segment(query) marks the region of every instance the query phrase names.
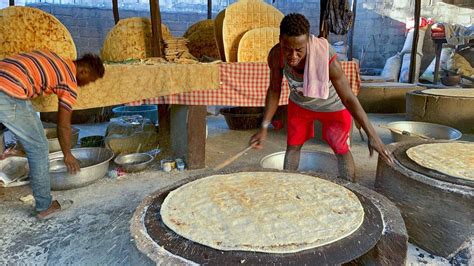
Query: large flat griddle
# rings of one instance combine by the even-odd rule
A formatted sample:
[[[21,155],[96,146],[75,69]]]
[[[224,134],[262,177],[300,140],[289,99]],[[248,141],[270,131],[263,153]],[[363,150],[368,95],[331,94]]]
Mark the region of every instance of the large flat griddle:
[[[176,187],[163,192],[157,196],[147,210],[144,219],[145,227],[150,237],[160,246],[169,252],[175,255],[200,264],[216,265],[233,264],[269,264],[292,265],[312,264],[316,263],[319,265],[333,265],[348,262],[361,256],[373,248],[380,239],[384,225],[382,219],[381,214],[377,207],[368,199],[357,192],[352,191],[357,195],[363,206],[365,214],[363,223],[356,232],[345,238],[330,244],[300,252],[284,254],[277,254],[258,252],[236,251],[221,251],[189,240],[177,234],[166,226],[162,221],[160,211],[161,205],[168,194],[178,187]]]
[[[422,166],[418,164],[408,157],[406,153],[407,150],[413,147],[424,144],[443,143],[447,143],[447,141],[418,141],[414,142],[399,143],[398,147],[392,152],[396,160],[403,166],[413,171],[424,175],[428,177],[451,183],[465,186],[474,187],[474,180],[469,180],[456,177],[445,174],[432,169],[427,168]]]

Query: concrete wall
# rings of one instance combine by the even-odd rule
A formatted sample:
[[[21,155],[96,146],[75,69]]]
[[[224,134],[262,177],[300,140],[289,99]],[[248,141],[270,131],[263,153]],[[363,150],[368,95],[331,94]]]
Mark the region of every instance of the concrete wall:
[[[362,68],[382,68],[386,59],[402,49],[405,38],[405,22],[412,17],[414,8],[412,0],[358,0],[357,15],[355,23],[354,56],[361,59]],[[25,5],[37,7],[56,16],[70,31],[76,43],[79,54],[87,52],[98,52],[107,33],[114,25],[112,12],[110,8],[110,0],[93,1],[87,0],[48,0],[36,1],[28,0]],[[207,17],[206,0],[161,0],[162,20],[171,30],[175,36],[181,36],[190,25]],[[468,25],[474,23],[473,9],[468,7],[460,7],[444,2],[469,3],[473,0],[422,0],[422,16],[432,17],[439,21]],[[320,5],[320,0],[276,0],[274,6],[286,14],[292,12],[302,13],[308,17],[312,26],[311,30],[314,34],[318,34]],[[121,18],[136,16],[149,16],[147,0],[119,0]],[[217,13],[235,0],[213,0],[213,12]],[[425,56],[424,61],[429,62],[433,56],[433,49],[427,34],[424,52]],[[347,41],[347,36],[330,36],[331,41]],[[9,2],[6,0],[0,0],[0,7],[6,6]],[[131,10],[132,6],[135,10]]]

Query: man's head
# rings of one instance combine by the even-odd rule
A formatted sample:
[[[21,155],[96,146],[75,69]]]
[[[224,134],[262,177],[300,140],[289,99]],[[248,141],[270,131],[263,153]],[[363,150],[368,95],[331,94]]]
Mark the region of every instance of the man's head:
[[[77,70],[76,79],[79,86],[84,86],[91,82],[93,82],[100,78],[104,76],[105,69],[102,61],[99,56],[92,54],[85,54],[80,58],[74,61]]]
[[[306,55],[306,47],[310,32],[310,25],[308,20],[303,15],[296,13],[290,13],[283,18],[280,25],[280,44],[282,48],[283,54],[286,58],[287,62],[290,66],[295,67],[302,62]]]

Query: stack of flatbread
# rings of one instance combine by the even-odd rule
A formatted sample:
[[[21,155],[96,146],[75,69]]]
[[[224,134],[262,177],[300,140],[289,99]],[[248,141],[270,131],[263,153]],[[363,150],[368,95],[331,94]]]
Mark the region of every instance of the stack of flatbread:
[[[164,40],[165,47],[164,51],[166,60],[174,62],[178,62],[182,61],[183,62],[187,60],[197,61],[197,60],[189,51],[187,45],[189,41],[185,38],[180,37],[178,38],[173,38],[166,40]]]

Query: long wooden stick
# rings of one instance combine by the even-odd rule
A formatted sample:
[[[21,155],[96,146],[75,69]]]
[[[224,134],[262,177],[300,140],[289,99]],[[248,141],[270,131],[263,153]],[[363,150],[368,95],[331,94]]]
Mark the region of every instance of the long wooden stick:
[[[421,0],[415,0],[414,23],[414,30],[412,46],[410,62],[409,75],[409,82],[411,83],[415,83],[416,78],[417,80],[416,73],[416,59],[419,34],[419,26],[421,7]]]
[[[120,20],[118,6],[118,0],[112,0],[113,14],[115,23],[116,25],[119,21]]]
[[[419,134],[411,132],[405,130],[401,130],[386,126],[382,125],[379,125],[379,127],[391,130],[403,135],[419,137],[420,138],[429,140],[433,138],[431,138],[422,134]]]
[[[218,165],[212,170],[217,171],[225,167],[233,162],[239,158],[254,147],[254,145],[251,145],[249,146],[243,150],[225,161]]]

